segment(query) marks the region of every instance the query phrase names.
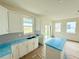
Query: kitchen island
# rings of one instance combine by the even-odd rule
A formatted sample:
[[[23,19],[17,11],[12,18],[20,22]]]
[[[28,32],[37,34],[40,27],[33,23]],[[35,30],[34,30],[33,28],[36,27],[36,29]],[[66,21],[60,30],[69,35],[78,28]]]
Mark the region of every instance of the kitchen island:
[[[49,40],[45,43],[46,45],[46,59],[64,59],[64,45],[66,41],[66,39],[62,38],[49,38]]]

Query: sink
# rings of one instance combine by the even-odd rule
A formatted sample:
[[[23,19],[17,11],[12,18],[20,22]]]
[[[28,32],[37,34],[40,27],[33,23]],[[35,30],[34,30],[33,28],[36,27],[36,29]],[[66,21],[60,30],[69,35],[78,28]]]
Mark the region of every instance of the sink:
[[[31,39],[37,37],[35,36],[30,36],[32,37],[28,37],[27,39]]]

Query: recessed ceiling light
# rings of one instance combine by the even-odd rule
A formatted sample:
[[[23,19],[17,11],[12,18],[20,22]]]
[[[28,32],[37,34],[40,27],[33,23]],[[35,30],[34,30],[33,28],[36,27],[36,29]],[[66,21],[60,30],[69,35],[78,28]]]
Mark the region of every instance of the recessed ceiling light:
[[[63,3],[63,0],[58,0],[59,3]]]

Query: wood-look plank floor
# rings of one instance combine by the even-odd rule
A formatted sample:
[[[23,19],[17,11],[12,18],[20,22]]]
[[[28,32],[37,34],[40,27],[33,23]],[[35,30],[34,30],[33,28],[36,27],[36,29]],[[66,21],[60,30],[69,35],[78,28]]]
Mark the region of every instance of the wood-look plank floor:
[[[65,48],[65,53],[67,57],[67,59],[79,59],[79,43],[68,41],[67,43],[66,41]]]
[[[44,51],[44,46],[38,46],[40,47],[36,49],[30,53],[21,58],[22,59],[44,59],[44,54],[45,56]]]
[[[79,59],[79,43],[69,41],[67,42],[66,42],[64,50],[65,52],[65,54],[67,58],[65,59]],[[22,59],[46,59],[45,56],[45,47],[43,46],[41,46],[32,52],[28,54],[21,58]]]

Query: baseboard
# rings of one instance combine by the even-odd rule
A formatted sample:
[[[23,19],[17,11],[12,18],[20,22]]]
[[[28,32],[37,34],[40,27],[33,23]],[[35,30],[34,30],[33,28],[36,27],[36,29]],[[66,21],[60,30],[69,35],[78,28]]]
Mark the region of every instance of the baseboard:
[[[79,43],[79,41],[69,40],[68,41],[76,42]]]

